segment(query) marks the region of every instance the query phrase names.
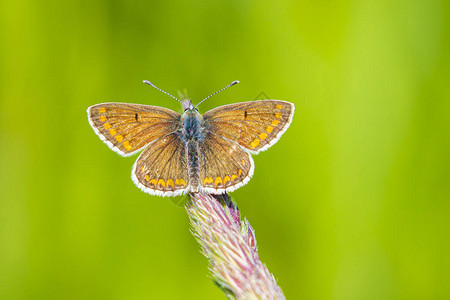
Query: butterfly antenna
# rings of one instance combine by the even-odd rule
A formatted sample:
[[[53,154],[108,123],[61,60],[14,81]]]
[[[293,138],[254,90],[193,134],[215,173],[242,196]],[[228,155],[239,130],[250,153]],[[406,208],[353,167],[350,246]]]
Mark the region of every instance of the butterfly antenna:
[[[183,102],[179,100],[179,99],[159,88],[147,80],[142,81],[146,84],[147,84],[153,87],[163,93],[173,98],[179,102],[181,103]]]
[[[230,84],[223,88],[210,95],[199,102],[195,107],[196,108],[203,102],[214,95],[219,93],[228,88],[234,85],[239,83],[240,82],[236,80],[230,83]]]

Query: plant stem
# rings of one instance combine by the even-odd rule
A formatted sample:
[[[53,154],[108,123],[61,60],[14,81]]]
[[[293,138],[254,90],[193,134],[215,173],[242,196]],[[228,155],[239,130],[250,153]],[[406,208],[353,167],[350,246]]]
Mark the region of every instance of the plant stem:
[[[186,207],[190,220],[192,232],[202,248],[202,253],[209,259],[209,267],[213,282],[231,299],[286,299],[273,276],[266,267],[259,259],[254,231],[246,218],[241,222],[239,210],[227,194],[215,195],[197,193],[191,194],[191,198]]]

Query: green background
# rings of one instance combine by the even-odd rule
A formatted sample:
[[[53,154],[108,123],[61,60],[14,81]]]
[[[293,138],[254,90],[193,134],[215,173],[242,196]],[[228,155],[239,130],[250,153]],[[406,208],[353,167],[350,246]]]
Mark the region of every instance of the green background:
[[[92,1],[56,1],[21,0],[0,2],[0,299],[199,299],[224,298],[207,276],[207,264],[189,230],[186,212],[168,199],[143,194],[129,178],[134,158],[121,158],[100,141],[88,124],[85,108],[96,103],[114,101],[157,105],[179,110],[179,103],[141,82],[146,78],[171,93],[186,89],[194,103],[236,79],[242,83],[208,100],[200,108],[201,112],[223,104],[254,99],[262,92],[270,97],[294,102],[297,108],[291,127],[274,147],[255,157],[256,169],[252,181],[232,194],[256,231],[260,255],[289,299],[450,299],[450,121],[450,13],[448,1]]]

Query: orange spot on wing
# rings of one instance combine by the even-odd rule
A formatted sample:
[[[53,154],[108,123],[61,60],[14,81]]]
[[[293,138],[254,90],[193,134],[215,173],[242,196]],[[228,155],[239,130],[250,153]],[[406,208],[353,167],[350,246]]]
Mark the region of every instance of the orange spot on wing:
[[[230,182],[230,177],[229,176],[225,176],[223,182],[224,187],[229,180]]]
[[[155,186],[157,185],[157,183],[156,179],[151,179],[150,182],[152,184]]]
[[[238,179],[238,176],[234,174],[231,176],[231,180],[234,181],[237,177]]]
[[[184,180],[182,179],[176,179],[175,182],[175,184],[181,186],[185,186],[186,184]]]
[[[114,129],[110,129],[110,132],[111,136],[115,136],[117,133],[118,132]]]
[[[273,131],[273,127],[271,126],[267,126],[266,131],[267,133],[271,133]]]
[[[213,182],[213,181],[212,177],[207,177],[204,179],[204,183],[205,185]]]
[[[166,184],[169,188],[170,185],[173,189],[174,187],[174,181],[172,179],[168,179],[166,183]]]
[[[102,115],[102,116],[99,117],[99,118],[101,122],[104,122],[108,119],[106,117]]]
[[[106,113],[106,109],[107,108],[103,107],[99,109],[99,112],[102,113]]]
[[[277,126],[278,125],[280,121],[278,120],[273,120],[271,124],[273,126]]]
[[[132,147],[129,142],[130,141],[127,141],[123,142],[123,145],[126,150],[130,150]]]
[[[281,115],[282,117],[281,113],[276,113],[275,116],[276,118],[281,119]]]
[[[238,171],[238,176],[241,176],[242,172],[242,170],[240,168]]]
[[[119,135],[115,136],[115,138],[118,142],[122,142],[123,140],[123,136],[122,135]]]
[[[149,175],[145,175],[145,180],[148,181],[150,180]]]
[[[215,180],[215,185],[217,188],[218,184],[222,184],[222,178],[220,177],[216,177]]]
[[[253,142],[250,143],[250,145],[253,149],[254,148],[258,146],[260,142],[260,140],[256,138]]]
[[[104,123],[104,128],[107,129],[111,128],[111,124],[109,123]]]
[[[158,185],[163,186],[161,187],[165,187],[165,181],[163,179],[159,179],[158,181]]]
[[[276,109],[281,110],[283,106],[281,104],[277,104],[276,107]]]
[[[261,140],[265,140],[267,137],[268,136],[267,133],[263,132],[265,133],[261,133],[259,136],[259,137]]]

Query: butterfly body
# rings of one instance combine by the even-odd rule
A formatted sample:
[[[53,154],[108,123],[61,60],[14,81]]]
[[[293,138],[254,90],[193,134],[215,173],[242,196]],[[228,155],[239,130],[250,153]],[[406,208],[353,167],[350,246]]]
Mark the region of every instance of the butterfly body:
[[[191,102],[188,107],[182,115],[181,118],[181,124],[180,129],[176,132],[183,143],[184,143],[186,152],[185,156],[187,157],[187,168],[189,172],[189,183],[191,188],[191,192],[198,192],[198,186],[199,180],[198,176],[199,172],[199,143],[203,142],[205,138],[205,133],[202,122],[202,117],[198,110],[193,107]]]
[[[105,103],[92,106],[88,108],[89,121],[94,130],[111,149],[123,156],[128,156],[144,149],[132,168],[132,179],[140,189],[152,195],[167,196],[174,196],[186,193],[202,192],[216,194],[234,191],[248,182],[254,171],[254,163],[251,155],[265,150],[275,143],[286,130],[291,122],[294,111],[294,104],[279,100],[259,100],[226,105],[211,110],[201,115],[191,102],[182,114],[165,108],[147,105],[118,103]]]

